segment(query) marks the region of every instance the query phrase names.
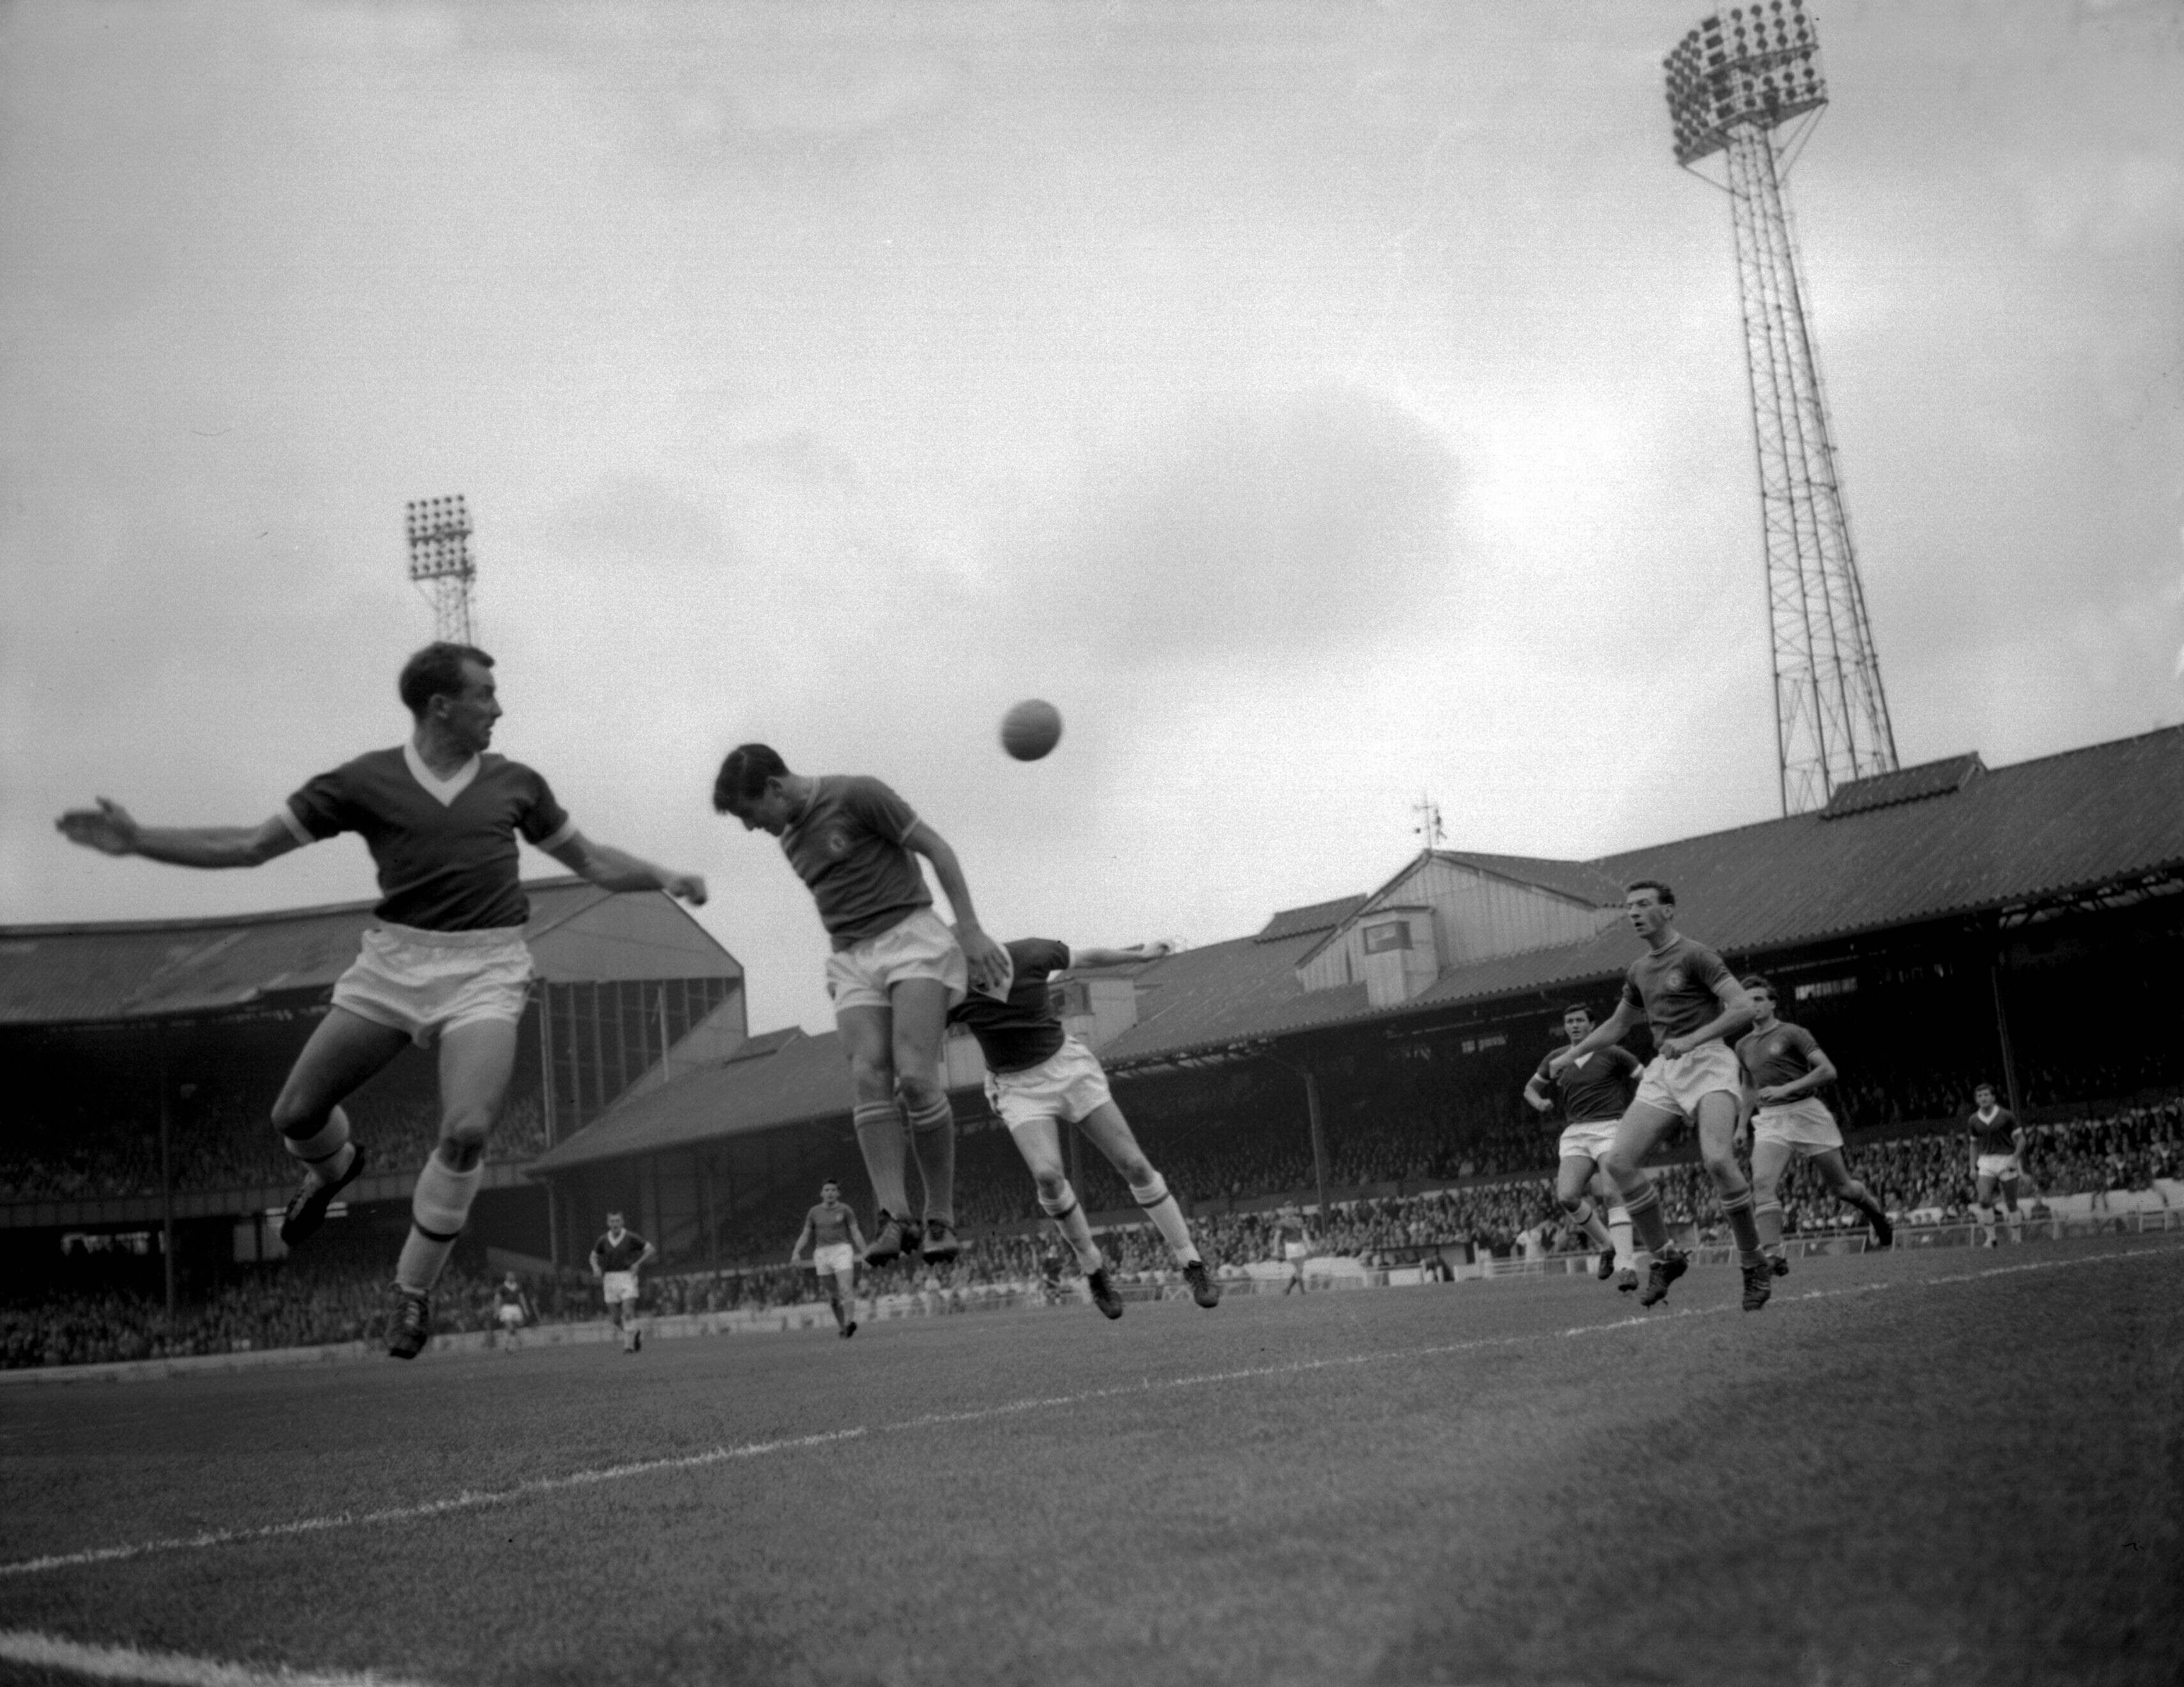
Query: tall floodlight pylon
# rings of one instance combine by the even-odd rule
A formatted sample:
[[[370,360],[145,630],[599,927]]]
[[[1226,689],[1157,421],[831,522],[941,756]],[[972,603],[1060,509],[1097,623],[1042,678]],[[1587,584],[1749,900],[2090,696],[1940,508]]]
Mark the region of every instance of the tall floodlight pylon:
[[[1815,34],[1799,0],[1772,0],[1706,18],[1664,61],[1676,162],[1711,181],[1696,166],[1721,153],[1733,217],[1759,477],[1773,649],[1781,800],[1785,816],[1825,806],[1836,784],[1897,767],[1896,748],[1841,490],[1783,185],[1792,161],[1827,101]]]
[[[435,610],[435,638],[439,641],[475,644],[472,590],[476,571],[469,547],[471,527],[463,496],[457,496],[410,501],[407,506],[410,579],[431,598]]]

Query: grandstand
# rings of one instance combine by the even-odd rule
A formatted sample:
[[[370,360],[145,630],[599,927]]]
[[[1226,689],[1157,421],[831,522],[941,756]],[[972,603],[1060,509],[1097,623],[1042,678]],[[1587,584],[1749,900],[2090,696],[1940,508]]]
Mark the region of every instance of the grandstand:
[[[2173,728],[1997,769],[1965,754],[1846,784],[1818,811],[1578,862],[1429,849],[1373,891],[1276,914],[1257,932],[1065,984],[1064,1021],[1099,1052],[1148,1151],[1201,1221],[1300,1197],[1379,1200],[1544,1168],[1550,1148],[1517,1097],[1573,999],[1604,1011],[1635,949],[1618,910],[1623,884],[1641,876],[1667,880],[1680,894],[1680,929],[1779,983],[1786,1015],[1814,1028],[1845,1076],[1828,1099],[1858,1143],[1927,1134],[1967,1108],[1974,1082],[1995,1077],[2021,1117],[2052,1120],[2172,1095],[2184,1082],[2184,983],[2173,963],[2184,903],[2184,729]],[[776,1255],[825,1177],[862,1189],[836,1038],[788,1032],[751,1039],[727,1057],[632,1095],[547,1150],[531,1166],[574,1211],[627,1208],[676,1267],[710,1267]],[[950,1083],[964,1134],[959,1156],[959,1215],[968,1227],[1017,1230],[1036,1223],[1029,1183],[984,1102],[976,1044],[950,1043]],[[1071,1171],[1089,1205],[1122,1211],[1123,1194],[1095,1159]]]
[[[0,1126],[0,1239],[13,1283],[36,1294],[159,1285],[163,1253],[192,1295],[204,1295],[280,1250],[265,1219],[284,1202],[296,1175],[267,1122],[270,1104],[295,1055],[326,1009],[332,983],[354,956],[374,904],[359,902],[216,919],[0,927],[0,1049],[11,1077]],[[533,1257],[553,1254],[554,1216],[522,1163],[602,1116],[622,1096],[739,1047],[747,1032],[742,970],[737,960],[665,894],[612,894],[572,877],[528,884],[536,983],[520,1037],[517,1077],[473,1222],[474,1241]],[[382,1072],[348,1105],[377,1161],[348,1202],[351,1228],[404,1228],[414,1177],[438,1129],[433,1061],[414,1051]]]

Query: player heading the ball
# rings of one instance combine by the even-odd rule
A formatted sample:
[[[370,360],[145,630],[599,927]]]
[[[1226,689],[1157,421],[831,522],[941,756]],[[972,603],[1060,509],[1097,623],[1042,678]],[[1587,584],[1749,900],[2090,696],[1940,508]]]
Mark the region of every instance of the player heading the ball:
[[[980,929],[961,866],[951,847],[885,783],[865,776],[796,776],[769,745],[746,743],[724,758],[711,794],[714,810],[777,838],[793,867],[811,890],[833,947],[825,976],[850,1072],[854,1124],[878,1211],[866,1262],[882,1265],[916,1245],[928,1262],[954,1259],[961,1249],[953,1226],[955,1128],[940,1064],[946,1012],[972,989],[1006,995],[1010,972],[1007,954]],[[905,1179],[905,1126],[925,1188],[922,1228],[912,1216]],[[954,933],[937,916],[917,857],[930,861],[957,921]]]
[[[58,817],[61,832],[87,848],[198,869],[254,867],[298,848],[350,831],[361,834],[373,858],[382,896],[356,960],[334,985],[332,1006],[298,1055],[273,1107],[273,1122],[304,1174],[281,1222],[281,1239],[292,1248],[319,1230],[332,1199],[361,1174],[366,1159],[340,1104],[410,1045],[437,1046],[442,1111],[437,1143],[418,1176],[412,1199],[413,1224],[397,1264],[389,1354],[413,1359],[430,1339],[430,1294],[464,1224],[483,1176],[483,1151],[510,1083],[532,963],[522,934],[530,913],[519,875],[519,838],[610,892],[661,890],[695,905],[706,900],[705,882],[585,838],[536,771],[487,750],[501,713],[490,655],[471,645],[436,641],[409,658],[396,688],[414,723],[404,743],[366,754],[309,780],[259,827],[146,827],[109,799]]]

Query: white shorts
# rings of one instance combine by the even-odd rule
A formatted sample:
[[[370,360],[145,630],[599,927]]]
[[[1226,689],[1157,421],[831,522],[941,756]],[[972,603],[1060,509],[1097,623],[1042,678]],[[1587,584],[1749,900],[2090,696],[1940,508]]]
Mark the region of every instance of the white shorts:
[[[1017,1072],[989,1073],[985,1086],[987,1098],[995,1114],[1011,1129],[1046,1121],[1076,1122],[1112,1100],[1108,1080],[1097,1059],[1086,1046],[1073,1037],[1066,1038],[1063,1047],[1039,1066]]]
[[[847,1242],[815,1246],[812,1256],[812,1263],[816,1272],[821,1274],[852,1272],[855,1269],[855,1257],[852,1246]]]
[[[825,968],[827,991],[836,1012],[852,1007],[891,1006],[891,986],[905,980],[928,978],[941,981],[947,988],[949,1006],[961,1002],[967,991],[967,965],[953,933],[930,907],[918,910],[887,930],[829,955]]]
[[[498,1320],[504,1328],[512,1329],[521,1325],[525,1319],[521,1307],[510,1305],[501,1305],[497,1309]]]
[[[637,1300],[638,1296],[638,1279],[636,1272],[604,1272],[602,1282],[603,1296],[607,1305],[611,1306]]]
[[[1672,1061],[1657,1055],[1645,1068],[1632,1103],[1696,1122],[1699,1101],[1708,1094],[1724,1091],[1735,1098],[1741,1090],[1741,1069],[1734,1053],[1723,1043],[1717,1039],[1700,1045]]]
[[[1599,1162],[1613,1140],[1619,1120],[1575,1122],[1565,1127],[1559,1139],[1558,1155],[1561,1160],[1584,1159]]]
[[[420,1046],[427,1046],[446,1030],[476,1021],[521,1021],[533,965],[521,927],[440,933],[383,921],[364,931],[359,955],[333,986],[332,1004],[376,1023],[404,1032]]]
[[[1302,1242],[1290,1241],[1284,1244],[1284,1259],[1291,1262],[1302,1262],[1309,1257],[1309,1245]]]
[[[1787,1103],[1761,1106],[1754,1113],[1752,1125],[1754,1143],[1765,1140],[1791,1148],[1800,1158],[1808,1158],[1843,1147],[1843,1139],[1839,1127],[1825,1105],[1814,1097],[1804,1096]]]
[[[2016,1182],[2021,1175],[2019,1156],[2014,1153],[1997,1155],[1982,1154],[1977,1156],[1975,1167],[1977,1177],[2007,1182]]]

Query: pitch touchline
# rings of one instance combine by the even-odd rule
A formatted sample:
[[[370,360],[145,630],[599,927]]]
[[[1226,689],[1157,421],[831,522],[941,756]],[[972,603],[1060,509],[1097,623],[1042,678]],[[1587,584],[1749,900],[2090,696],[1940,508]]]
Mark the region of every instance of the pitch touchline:
[[[494,1506],[588,1485],[665,1472],[688,1470],[885,1434],[979,1422],[1134,1395],[1524,1345],[1724,1315],[1733,1309],[1727,1305],[1637,1315],[1602,1323],[1284,1362],[1106,1387],[1067,1395],[1023,1399],[987,1407],[925,1414],[900,1422],[711,1449],[701,1453],[640,1461],[524,1481],[506,1489],[463,1492],[448,1498],[365,1512],[347,1512],[267,1525],[217,1530],[0,1563],[0,1577],[15,1577],[125,1560],[158,1552],[200,1549],[317,1533],[340,1528],[410,1521]],[[1962,1283],[2008,1275],[2063,1269],[2172,1252],[2175,1249],[2154,1247],[1986,1268],[1905,1284],[1882,1283],[1780,1295],[1776,1300],[1787,1305],[1880,1293],[1895,1287]]]
[[[34,1631],[0,1629],[0,1659],[103,1680],[163,1684],[178,1687],[423,1687],[378,1672],[265,1670],[180,1654],[144,1651],[133,1647],[87,1645]]]

